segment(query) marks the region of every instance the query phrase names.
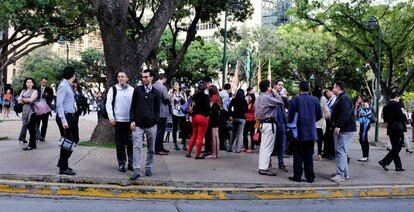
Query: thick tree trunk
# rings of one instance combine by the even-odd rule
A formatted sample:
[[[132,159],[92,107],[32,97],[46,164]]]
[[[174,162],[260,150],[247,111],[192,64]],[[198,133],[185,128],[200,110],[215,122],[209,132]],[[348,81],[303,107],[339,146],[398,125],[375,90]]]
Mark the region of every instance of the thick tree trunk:
[[[142,65],[148,57],[153,49],[157,47],[161,35],[174,12],[180,0],[162,0],[156,12],[144,31],[140,35],[137,39],[130,39],[127,34],[127,21],[129,0],[92,0],[97,16],[102,36],[107,73],[107,88],[117,83],[117,73],[121,70],[129,74],[130,84],[135,87],[138,78],[138,74]],[[108,130],[110,127],[107,120],[99,121],[91,137],[91,142],[100,143],[111,142],[114,137],[113,130]]]
[[[114,127],[111,126],[109,120],[102,118],[98,121],[98,123],[91,137],[91,141],[95,143],[102,144],[111,143],[115,143],[115,139],[114,135],[115,135]]]

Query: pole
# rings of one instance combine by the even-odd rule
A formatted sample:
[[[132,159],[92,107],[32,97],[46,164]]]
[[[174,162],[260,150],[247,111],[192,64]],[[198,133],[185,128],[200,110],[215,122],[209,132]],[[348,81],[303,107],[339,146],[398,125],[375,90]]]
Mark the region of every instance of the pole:
[[[69,44],[67,42],[69,41],[66,41],[66,66],[68,66],[69,56]]]
[[[227,57],[226,57],[227,33],[227,15],[228,17],[227,8],[225,11],[224,28],[224,39],[223,56],[223,64],[222,81],[222,86],[223,88],[226,82],[225,75],[227,74],[225,73],[226,71]]]
[[[377,143],[379,142],[378,138],[379,132],[379,103],[381,95],[380,88],[380,82],[381,76],[380,78],[381,62],[381,30],[378,24],[378,47],[377,66],[377,81],[376,88],[377,92],[376,99],[376,119],[377,119],[375,127],[375,143]]]

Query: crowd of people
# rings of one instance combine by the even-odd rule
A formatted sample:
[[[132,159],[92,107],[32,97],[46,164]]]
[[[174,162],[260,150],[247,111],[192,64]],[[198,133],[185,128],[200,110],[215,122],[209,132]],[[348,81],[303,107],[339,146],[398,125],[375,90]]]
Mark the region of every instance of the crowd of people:
[[[128,84],[129,77],[127,72],[121,71],[117,74],[118,83],[109,88],[106,95],[97,95],[96,99],[105,111],[98,112],[98,120],[102,117],[102,112],[107,112],[106,117],[115,131],[116,154],[119,172],[133,171],[130,180],[137,180],[141,175],[141,158],[143,142],[146,141],[147,155],[145,165],[145,176],[151,176],[154,162],[154,155],[168,155],[170,151],[163,147],[168,117],[172,117],[172,135],[175,151],[184,150],[186,158],[191,158],[195,147],[195,159],[220,159],[220,151],[253,153],[258,151],[258,174],[274,176],[272,156],[277,156],[277,168],[285,172],[290,171],[283,160],[293,155],[293,175],[288,179],[301,183],[303,171],[307,183],[312,183],[316,179],[312,164],[323,159],[336,160],[336,169],[330,180],[339,183],[350,178],[348,166],[349,160],[349,146],[357,130],[356,120],[359,122],[359,140],[362,152],[359,162],[369,162],[369,149],[368,134],[371,124],[377,121],[369,99],[360,96],[355,104],[347,93],[345,83],[339,81],[324,90],[319,86],[311,88],[309,82],[303,81],[298,84],[300,93],[293,97],[288,96],[283,80],[270,81],[265,79],[258,84],[259,93],[252,88],[236,90],[233,95],[230,84],[225,84],[222,89],[212,84],[211,78],[207,76],[198,82],[194,92],[190,89],[183,91],[179,82],[173,82],[170,91],[167,87],[167,77],[163,74],[156,75],[153,70],[147,69],[142,72],[142,84],[135,87]],[[22,128],[19,140],[25,143],[26,131],[29,130],[30,137],[26,151],[36,149],[36,140],[45,141],[49,115],[52,109],[57,113],[56,120],[63,138],[74,144],[79,142],[78,120],[81,113],[88,113],[90,107],[84,108],[88,104],[77,82],[74,68],[66,67],[63,71],[64,79],[60,83],[55,97],[46,77],[42,78],[39,88],[33,78],[28,78],[24,81],[23,89],[18,98],[18,104],[22,106]],[[385,171],[393,160],[397,171],[404,171],[399,155],[404,142],[408,142],[406,151],[412,154],[407,135],[408,116],[400,102],[400,93],[395,92],[390,95],[390,102],[383,108],[383,119],[386,124],[391,146],[387,155],[379,163]],[[60,174],[75,175],[75,171],[69,167],[68,160],[73,152],[62,144],[58,165]],[[4,114],[10,107],[12,97],[8,89],[2,99]],[[44,105],[38,104],[44,99]],[[317,153],[313,154],[316,146]]]

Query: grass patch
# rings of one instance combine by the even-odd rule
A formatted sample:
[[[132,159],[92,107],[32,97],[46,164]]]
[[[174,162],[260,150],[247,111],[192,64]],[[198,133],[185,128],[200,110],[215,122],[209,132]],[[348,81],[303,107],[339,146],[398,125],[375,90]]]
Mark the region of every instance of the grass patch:
[[[81,141],[79,144],[79,146],[97,147],[106,148],[116,148],[116,145],[114,143],[100,144],[93,143],[89,141]]]

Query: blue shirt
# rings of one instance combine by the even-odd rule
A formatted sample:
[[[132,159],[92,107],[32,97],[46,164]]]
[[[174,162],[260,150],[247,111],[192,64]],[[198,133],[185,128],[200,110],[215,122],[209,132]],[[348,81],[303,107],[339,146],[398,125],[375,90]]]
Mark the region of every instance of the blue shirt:
[[[56,111],[63,124],[67,124],[66,118],[65,117],[65,113],[74,113],[76,112],[75,105],[75,97],[72,88],[67,80],[63,80],[58,86],[56,104]]]

